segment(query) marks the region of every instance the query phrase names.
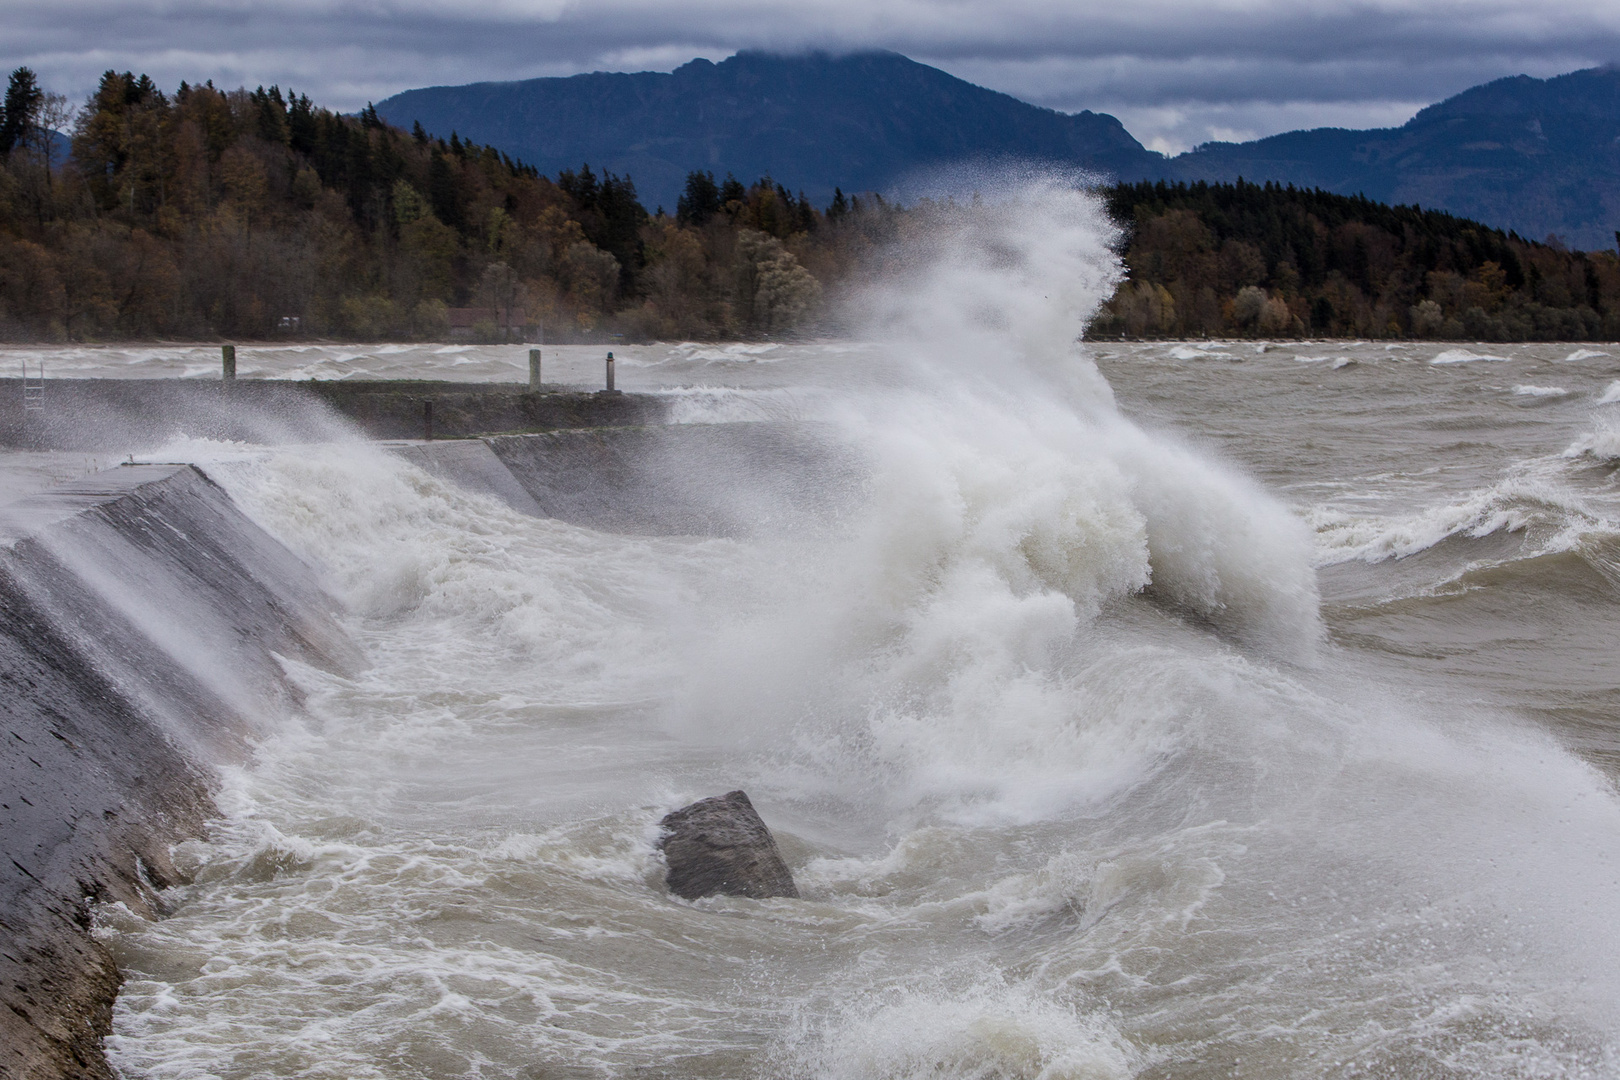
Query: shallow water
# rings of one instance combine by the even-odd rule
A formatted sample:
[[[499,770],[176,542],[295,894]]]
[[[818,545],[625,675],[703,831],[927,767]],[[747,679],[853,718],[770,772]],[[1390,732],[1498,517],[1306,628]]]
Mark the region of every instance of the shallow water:
[[[227,785],[224,821],[184,853],[199,872],[161,923],[103,912],[127,976],[109,1050],[127,1077],[1424,1077],[1613,1076],[1620,1072],[1620,799],[1616,799],[1615,565],[1620,347],[1329,344],[1169,343],[1072,346],[1072,318],[1106,288],[1107,258],[1089,209],[1059,202],[1039,236],[1001,221],[993,259],[971,237],[873,306],[904,334],[869,345],[787,345],[738,356],[690,345],[620,375],[683,397],[683,420],[814,419],[864,467],[814,513],[787,510],[734,538],[620,535],[519,515],[358,445],[272,449],[183,444],[252,516],[321,569],[371,662],[352,680],[294,667],[307,702]],[[805,899],[678,901],[662,890],[655,823],[672,806],[742,785],[777,833]],[[1056,301],[1031,276],[1054,264],[1079,285]]]

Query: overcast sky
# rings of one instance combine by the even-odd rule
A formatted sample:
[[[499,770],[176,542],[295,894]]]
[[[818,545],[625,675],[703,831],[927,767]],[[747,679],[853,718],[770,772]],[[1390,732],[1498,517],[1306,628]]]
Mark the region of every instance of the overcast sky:
[[[1620,60],[1620,0],[1294,0],[1000,0],[776,0],[589,0],[277,0],[1,0],[0,64],[33,66],[48,87],[82,99],[105,68],[149,73],[168,89],[185,80],[291,86],[326,105],[349,111],[408,87],[608,70],[668,70],[698,55],[717,61],[741,48],[889,48],[986,86],[1063,111],[1090,109],[1114,114],[1148,147],[1175,152],[1209,139],[1244,139],[1311,125],[1388,126],[1405,122],[1417,108],[1488,79],[1518,73],[1545,76]]]

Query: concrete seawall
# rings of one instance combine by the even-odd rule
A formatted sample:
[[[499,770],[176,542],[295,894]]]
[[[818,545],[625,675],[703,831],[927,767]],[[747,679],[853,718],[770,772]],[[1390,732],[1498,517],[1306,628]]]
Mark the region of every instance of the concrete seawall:
[[[0,508],[0,817],[0,1000],[0,1074],[16,1078],[110,1077],[101,1047],[119,977],[110,956],[89,932],[89,902],[122,902],[140,913],[158,914],[157,890],[177,880],[170,845],[198,833],[211,815],[215,766],[244,756],[253,737],[288,708],[292,691],[281,675],[276,653],[339,671],[360,662],[309,569],[239,512],[222,490],[189,465],[119,468]]]
[[[606,427],[494,436],[474,440],[420,444],[399,450],[415,463],[466,488],[494,495],[515,509],[608,531],[646,534],[743,535],[787,517],[831,510],[842,496],[860,483],[861,470],[848,453],[818,424],[751,422],[747,423]]]

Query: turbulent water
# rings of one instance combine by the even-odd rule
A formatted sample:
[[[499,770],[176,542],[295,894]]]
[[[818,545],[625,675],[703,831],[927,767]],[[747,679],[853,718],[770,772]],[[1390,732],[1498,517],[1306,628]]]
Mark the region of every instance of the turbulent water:
[[[861,465],[814,507],[761,508],[755,528],[727,538],[614,534],[523,516],[358,444],[274,449],[182,444],[250,515],[322,570],[371,664],[353,679],[292,667],[305,703],[228,783],[216,832],[182,852],[198,874],[156,924],[104,910],[103,930],[127,971],[109,1052],[127,1077],[687,1077],[949,1078],[1614,1076],[1620,1073],[1620,702],[1614,646],[1620,626],[1620,348],[1257,343],[1074,344],[1075,331],[1113,278],[1107,231],[1083,198],[1039,188],[952,221],[862,299],[866,344],[650,349],[630,357],[620,384],[677,394],[684,421],[811,420]],[[681,901],[663,891],[656,823],[672,806],[741,785],[776,831],[804,899]]]

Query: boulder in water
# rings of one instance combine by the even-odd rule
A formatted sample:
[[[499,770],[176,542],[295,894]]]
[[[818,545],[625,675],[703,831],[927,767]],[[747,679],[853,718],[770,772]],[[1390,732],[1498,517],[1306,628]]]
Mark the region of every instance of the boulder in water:
[[[665,833],[660,845],[667,862],[666,883],[672,893],[689,900],[717,894],[755,898],[780,897],[798,898],[799,892],[771,834],[743,791],[735,790],[725,795],[707,798],[668,813],[662,821]]]

